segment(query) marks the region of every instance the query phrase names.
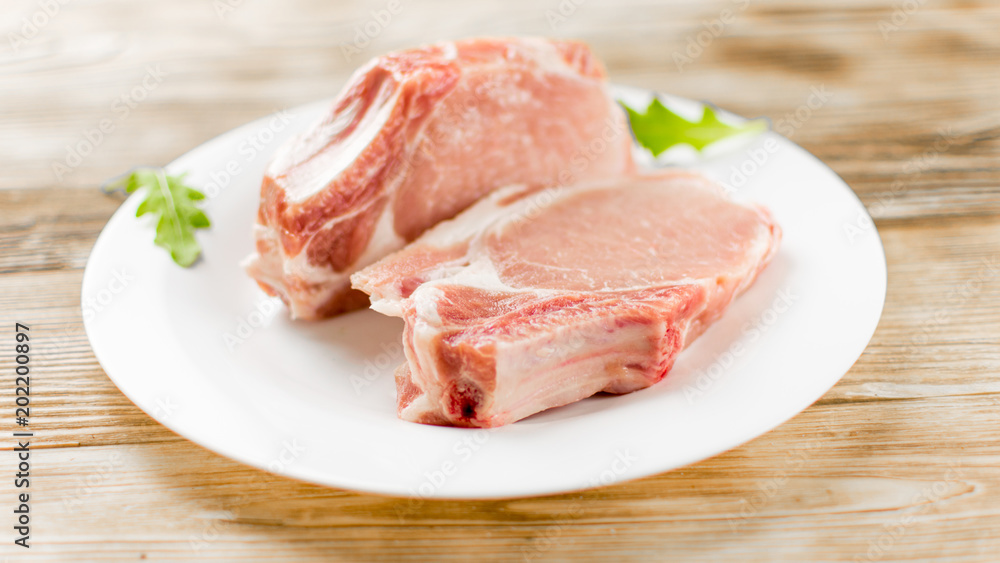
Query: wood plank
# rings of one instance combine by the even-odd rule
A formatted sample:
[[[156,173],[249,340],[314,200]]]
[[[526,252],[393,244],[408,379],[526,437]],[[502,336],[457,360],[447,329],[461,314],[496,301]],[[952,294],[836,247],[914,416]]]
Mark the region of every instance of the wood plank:
[[[621,28],[636,24],[633,12],[594,2],[583,7],[555,31],[588,40],[607,61],[614,80],[714,102],[747,115],[764,115],[778,121],[807,101],[811,87],[825,85],[833,97],[795,132],[794,139],[832,165],[870,203],[899,179],[907,186],[883,212],[890,217],[998,212],[996,153],[1000,128],[1000,76],[993,70],[1000,39],[993,31],[1000,22],[1000,8],[989,2],[960,9],[924,6],[886,40],[877,23],[893,16],[892,2],[852,2],[811,20],[812,10],[795,3],[752,3],[690,64],[678,69],[671,54],[682,53],[697,30],[689,24],[716,18],[721,9],[681,1],[668,5],[636,3],[647,17],[639,37],[656,43],[618,41]],[[31,42],[45,54],[11,66],[33,86],[54,93],[41,99],[20,80],[0,89],[14,110],[0,114],[0,124],[11,133],[9,146],[0,144],[0,163],[6,171],[0,188],[62,185],[91,188],[137,164],[163,164],[214,135],[269,112],[333,95],[359,60],[348,60],[339,49],[364,11],[324,10],[309,21],[287,25],[288,16],[247,4],[223,24],[203,4],[187,1],[174,8],[154,8],[150,16],[162,22],[145,41],[129,43],[126,57],[122,38],[106,37],[97,17],[72,32],[83,45]],[[102,118],[118,119],[110,105],[142,81],[149,61],[163,66],[164,81],[102,141],[82,166],[57,181],[50,165],[65,159],[67,146],[79,142]],[[379,36],[363,56],[421,41],[423,36],[447,37],[470,32],[495,19],[489,9],[469,7],[460,30],[436,20],[430,7],[393,22],[393,40]],[[165,52],[158,34],[183,23],[207,34],[207,44],[192,44]],[[919,174],[904,173],[907,164],[935,146],[937,131],[951,130],[957,139]],[[522,10],[526,32],[552,33],[542,10]],[[96,84],[82,95],[67,98],[63,93],[82,75]],[[69,59],[64,73],[48,72],[53,60]],[[260,18],[277,17],[260,42]],[[115,9],[112,2],[98,2],[95,14]],[[52,33],[62,30],[66,17],[51,24]],[[593,28],[592,21],[608,22],[606,27]],[[208,57],[205,47],[219,47]],[[68,56],[75,46],[84,52]],[[55,108],[48,99],[62,100]]]
[[[39,450],[35,453],[40,474],[33,486],[43,492],[33,507],[40,515],[36,541],[41,555],[62,556],[99,548],[108,561],[144,554],[152,558],[196,556],[211,559],[263,560],[274,555],[262,549],[279,549],[289,561],[328,558],[352,560],[457,559],[470,549],[485,550],[500,559],[587,556],[602,560],[623,556],[631,559],[694,558],[744,562],[764,554],[784,554],[782,561],[819,553],[865,556],[870,546],[893,539],[883,558],[894,560],[946,555],[957,560],[976,560],[997,545],[992,531],[1000,524],[1000,457],[995,447],[995,430],[1000,421],[1000,393],[990,395],[842,405],[817,405],[773,432],[721,456],[678,471],[592,491],[544,498],[495,501],[413,501],[327,489],[252,470],[186,442]],[[928,424],[928,419],[943,422],[957,417],[967,422],[957,437],[946,424]],[[105,547],[93,534],[93,521],[117,541]]]

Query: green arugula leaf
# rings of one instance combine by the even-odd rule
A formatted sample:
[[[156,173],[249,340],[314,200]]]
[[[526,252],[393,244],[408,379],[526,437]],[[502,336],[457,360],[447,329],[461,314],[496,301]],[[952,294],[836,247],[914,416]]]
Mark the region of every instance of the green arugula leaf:
[[[106,192],[122,189],[127,193],[131,194],[142,188],[146,189],[145,198],[140,204],[136,213],[137,217],[147,214],[158,215],[154,243],[166,249],[176,263],[187,268],[196,261],[201,253],[201,247],[195,237],[195,230],[211,227],[211,223],[207,215],[193,203],[204,199],[205,195],[196,189],[184,184],[184,175],[168,176],[163,169],[140,168],[125,176],[109,183],[105,187]]]
[[[654,98],[643,114],[622,103],[628,113],[632,130],[638,143],[649,150],[654,156],[658,156],[672,146],[687,143],[699,151],[719,140],[742,133],[763,131],[767,129],[767,123],[764,119],[751,120],[739,125],[730,125],[719,120],[714,108],[705,104],[701,119],[695,122],[689,121],[675,113],[662,104],[658,98]]]

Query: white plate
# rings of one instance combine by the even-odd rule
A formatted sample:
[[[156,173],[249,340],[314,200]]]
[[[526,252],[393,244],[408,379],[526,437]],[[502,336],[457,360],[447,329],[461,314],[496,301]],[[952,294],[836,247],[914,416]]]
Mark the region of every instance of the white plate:
[[[85,327],[98,360],[122,392],[159,422],[202,446],[250,465],[314,483],[392,495],[433,498],[497,498],[565,492],[666,471],[716,455],[771,430],[810,405],[838,381],[862,353],[880,318],[886,285],[885,253],[867,212],[846,184],[816,158],[774,132],[730,145],[727,152],[689,163],[733,188],[735,198],[767,204],[785,233],[780,252],[747,294],[737,300],[723,318],[681,355],[671,373],[655,387],[628,395],[595,397],[490,431],[435,427],[404,422],[396,419],[392,371],[401,361],[401,321],[364,310],[316,324],[292,322],[237,266],[252,249],[251,228],[256,212],[261,174],[270,154],[284,139],[318,119],[328,105],[324,101],[291,110],[288,117],[261,119],[225,134],[184,155],[168,168],[173,172],[190,171],[189,180],[213,194],[206,206],[214,228],[197,234],[204,247],[203,259],[190,269],[178,268],[154,242],[151,224],[133,217],[140,199],[130,197],[109,221],[90,255],[82,286]],[[650,98],[649,92],[619,87],[618,93],[638,106]],[[688,101],[667,97],[668,105],[687,111],[697,107]],[[691,160],[681,149],[666,158]]]

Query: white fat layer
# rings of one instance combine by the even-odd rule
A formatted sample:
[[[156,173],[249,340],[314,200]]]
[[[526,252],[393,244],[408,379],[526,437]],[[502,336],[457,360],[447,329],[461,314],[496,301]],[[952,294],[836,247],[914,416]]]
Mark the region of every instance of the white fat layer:
[[[241,266],[247,270],[253,278],[278,290],[282,289],[280,254],[276,252],[272,252],[265,255],[261,255],[255,252],[241,262]],[[279,248],[280,244],[273,228],[255,223],[253,230],[255,240],[266,242],[269,248]]]
[[[345,273],[345,277],[349,277],[350,274],[373,263],[391,253],[405,246],[405,240],[396,233],[394,226],[395,217],[391,206],[387,206],[379,217],[374,231],[368,245],[356,261],[350,268],[350,271]]]
[[[433,329],[435,330],[441,328],[443,324],[437,310],[437,303],[445,298],[445,293],[439,289],[430,286],[425,292],[424,298],[416,303],[416,310],[417,314],[421,320],[421,328]]]
[[[348,284],[351,273],[402,247],[406,243],[395,231],[393,225],[394,218],[391,210],[387,209],[380,216],[369,244],[354,265],[342,272],[337,272],[326,266],[318,266],[309,262],[307,249],[311,241],[295,257],[285,254],[275,228],[258,224],[254,225],[254,234],[257,240],[267,240],[274,251],[265,257],[255,253],[244,260],[242,264],[254,278],[270,286],[289,303],[293,318],[309,316],[319,307],[328,301],[331,296]],[[314,291],[307,294],[299,293],[291,295],[285,291],[285,277],[297,277],[314,287]],[[333,218],[324,225],[324,229],[355,214]]]
[[[387,316],[398,317],[403,317],[402,303],[397,299],[381,297],[374,295],[369,295],[371,304],[370,308],[375,311]]]
[[[435,404],[439,403],[444,381],[436,371],[437,359],[434,354],[436,347],[430,345],[440,332],[440,326],[433,326],[421,318],[411,326],[412,346],[406,346],[412,354],[408,354],[412,382],[419,388],[425,391],[424,396],[428,397]]]
[[[442,57],[446,60],[452,61],[457,59],[458,55],[457,47],[454,42],[441,42],[439,44],[442,50]]]
[[[425,394],[420,394],[406,407],[398,412],[399,418],[403,420],[416,421],[420,421],[426,414],[438,412],[439,410],[431,400],[429,395]]]
[[[317,172],[308,177],[296,177],[297,181],[285,183],[285,192],[287,200],[292,203],[299,203],[318,193],[328,186],[354,162],[371,143],[382,129],[395,108],[400,91],[387,85],[380,91],[376,100],[364,115],[357,115],[361,109],[359,101],[342,113],[332,122],[315,128],[305,135],[283,145],[268,168],[268,175],[276,176],[303,164],[296,157],[304,154],[323,163],[321,167],[316,163],[304,165]],[[337,144],[335,150],[321,150],[317,145],[336,135],[357,120],[361,120],[352,133]]]
[[[654,328],[648,325],[617,328],[613,322],[605,324],[604,319],[596,318],[585,324],[560,327],[540,335],[533,340],[498,343],[496,351],[496,387],[490,412],[483,414],[499,423],[511,422],[552,407],[568,404],[583,399],[614,385],[618,389],[636,390],[653,384],[658,378],[655,368],[660,351],[650,344],[655,341]],[[648,372],[626,366],[640,364],[652,367]]]

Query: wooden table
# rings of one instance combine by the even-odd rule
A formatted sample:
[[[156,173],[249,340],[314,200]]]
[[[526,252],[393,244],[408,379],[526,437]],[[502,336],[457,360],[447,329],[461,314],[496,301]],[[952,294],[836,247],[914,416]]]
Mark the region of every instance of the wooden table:
[[[14,321],[29,323],[37,338],[33,385],[32,530],[30,552],[11,544],[12,480],[1,479],[3,543],[0,552],[11,561],[88,560],[440,560],[582,558],[602,560],[884,560],[937,558],[960,561],[1000,561],[1000,44],[1000,5],[991,1],[857,0],[825,3],[789,0],[676,1],[522,0],[463,2],[402,0],[387,23],[376,23],[389,2],[194,0],[151,2],[50,0],[49,16],[32,0],[5,4],[0,59],[0,300],[4,342],[11,342]],[[264,473],[204,450],[160,426],[129,402],[102,372],[83,333],[79,297],[82,272],[95,238],[119,202],[98,192],[99,183],[136,165],[162,165],[211,137],[261,115],[334,94],[353,68],[371,55],[431,40],[482,34],[539,34],[583,38],[604,58],[614,81],[711,101],[741,114],[787,121],[818,87],[830,98],[785,132],[844,177],[875,215],[888,257],[889,290],[882,322],[865,354],[834,389],[795,419],[734,451],[677,471],[584,493],[505,501],[420,503],[318,487]],[[13,428],[13,357],[2,352],[4,436]],[[13,474],[15,452],[3,452],[0,467]],[[82,145],[79,163],[67,153]],[[362,52],[348,57],[345,43]]]

